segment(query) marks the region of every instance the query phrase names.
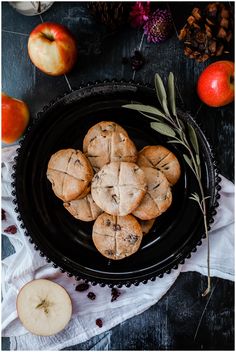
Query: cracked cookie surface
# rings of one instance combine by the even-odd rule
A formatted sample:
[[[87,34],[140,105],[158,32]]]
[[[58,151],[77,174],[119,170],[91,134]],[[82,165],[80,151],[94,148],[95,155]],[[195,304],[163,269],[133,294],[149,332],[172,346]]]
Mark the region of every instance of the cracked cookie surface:
[[[140,203],[145,195],[147,188],[147,184],[144,172],[134,163],[124,162],[112,162],[112,163],[105,165],[93,178],[91,186],[91,193],[93,198],[97,205],[107,213],[113,215],[125,216],[133,211]]]
[[[135,253],[139,249],[143,236],[141,226],[137,220],[132,215],[122,216],[113,216],[106,213],[102,213],[96,220],[93,227],[93,231],[92,236],[93,242],[98,251],[104,256],[110,259],[119,260],[129,256]]]
[[[108,121],[102,121],[95,125],[90,128],[85,137],[83,143],[83,150],[85,154],[88,158],[91,164],[96,172],[100,170],[105,164],[116,161],[136,162],[138,153],[134,143],[129,137],[126,131],[119,125],[114,122]]]
[[[92,179],[93,175],[93,170],[91,165],[88,160],[82,152],[78,150],[70,149],[64,149],[59,151],[52,155],[49,161],[47,171],[47,177],[52,184],[52,188],[56,196],[66,202],[75,199],[85,197],[89,193],[90,189],[90,183]]]
[[[88,221],[92,221],[96,219],[103,211],[97,205],[94,201],[91,195],[91,193],[89,193],[86,197],[78,199],[72,200],[63,204],[67,211],[73,216],[77,219],[88,222]]]
[[[147,187],[147,192],[144,197],[142,201],[136,209],[132,213],[133,215],[142,220],[150,220],[159,216],[168,209],[172,202],[172,194],[169,182],[165,176],[162,172],[156,169],[150,167],[144,168],[142,168],[146,177],[147,183],[148,189]]]
[[[154,146],[147,146],[142,149],[138,154],[138,158],[137,163],[140,167],[151,167],[163,172],[163,173],[172,186],[177,182],[180,177],[181,171],[179,162],[175,155],[171,151],[164,147],[159,145]]]

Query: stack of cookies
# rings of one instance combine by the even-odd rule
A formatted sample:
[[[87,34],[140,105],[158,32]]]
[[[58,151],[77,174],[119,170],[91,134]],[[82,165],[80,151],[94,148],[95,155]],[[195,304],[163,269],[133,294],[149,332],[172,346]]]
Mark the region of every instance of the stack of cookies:
[[[138,152],[135,145],[123,128],[115,122],[103,121],[90,128],[83,141],[83,154],[80,150],[68,149],[61,150],[52,155],[48,163],[47,176],[52,185],[55,195],[62,200],[65,208],[77,219],[84,221],[94,221],[92,237],[95,246],[102,255],[110,259],[117,260],[130,256],[139,249],[143,236],[147,234],[153,226],[155,219],[168,209],[172,202],[172,192],[171,187],[178,181],[181,172],[179,162],[173,153],[163,146],[147,146]]]

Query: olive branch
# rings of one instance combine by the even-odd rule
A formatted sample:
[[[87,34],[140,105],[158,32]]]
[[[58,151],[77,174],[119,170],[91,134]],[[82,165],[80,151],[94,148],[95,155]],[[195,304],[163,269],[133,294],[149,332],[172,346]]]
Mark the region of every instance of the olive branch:
[[[211,197],[205,196],[201,176],[201,164],[199,152],[199,145],[196,133],[193,127],[190,123],[186,122],[186,124],[178,117],[176,109],[175,94],[174,76],[171,71],[168,78],[167,94],[162,80],[159,74],[155,74],[155,78],[154,78],[156,94],[159,102],[163,110],[160,110],[154,106],[137,104],[135,103],[125,105],[122,107],[138,111],[146,117],[152,120],[150,123],[151,128],[161,134],[171,138],[167,143],[180,144],[186,149],[186,154],[183,154],[183,158],[192,171],[195,176],[199,186],[200,194],[193,192],[189,198],[197,203],[203,215],[204,227],[207,240],[207,255],[208,277],[208,285],[202,296],[206,296],[210,292],[211,288],[210,265],[210,247],[207,222],[207,214],[206,199]]]

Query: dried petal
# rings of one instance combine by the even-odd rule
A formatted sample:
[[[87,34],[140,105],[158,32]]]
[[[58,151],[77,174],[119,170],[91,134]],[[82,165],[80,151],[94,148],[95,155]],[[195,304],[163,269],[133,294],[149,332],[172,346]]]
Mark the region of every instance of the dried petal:
[[[195,8],[192,10],[192,14],[196,20],[200,20],[201,18],[201,12],[199,8]]]
[[[212,52],[210,53],[215,53],[216,51],[216,41],[211,41],[211,44],[209,46],[209,50]]]
[[[3,230],[5,233],[14,234],[17,232],[17,227],[15,225],[11,225],[9,226],[5,229]]]
[[[102,328],[103,324],[102,320],[99,318],[97,319],[96,320],[96,325],[100,328]]]
[[[226,38],[227,34],[224,28],[220,28],[220,29],[217,35],[218,38],[222,38],[222,39]]]
[[[222,9],[220,14],[222,18],[224,18],[228,19],[230,17],[230,13],[229,10],[228,10],[224,8]]]
[[[230,42],[232,38],[232,32],[228,32],[228,33],[225,39],[226,39],[227,42]]]
[[[6,220],[6,211],[3,209],[1,209],[1,217],[2,221]]]
[[[182,40],[186,37],[187,31],[185,27],[183,28],[182,28],[179,35],[178,36],[179,40]]]
[[[77,291],[82,292],[88,290],[89,286],[90,287],[88,283],[80,283],[82,284],[78,284],[75,289]]]
[[[224,46],[222,44],[218,49],[217,47],[216,56],[218,56],[222,55],[222,54],[224,50]]]
[[[187,22],[190,24],[188,25],[192,25],[195,21],[196,20],[193,16],[189,16],[187,20]]]
[[[96,299],[96,295],[92,292],[89,292],[87,296],[90,300],[95,300]]]
[[[111,302],[115,301],[120,295],[120,293],[116,288],[112,288],[111,291],[112,299],[111,297]]]
[[[225,18],[222,18],[220,22],[220,26],[226,28],[224,29],[228,29],[229,25],[229,20]]]

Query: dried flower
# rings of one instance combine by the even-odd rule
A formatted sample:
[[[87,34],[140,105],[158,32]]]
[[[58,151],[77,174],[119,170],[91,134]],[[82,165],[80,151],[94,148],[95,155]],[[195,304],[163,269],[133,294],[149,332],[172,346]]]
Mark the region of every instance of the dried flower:
[[[148,42],[159,43],[164,42],[170,35],[173,27],[171,13],[167,10],[163,10],[157,9],[150,18],[149,18],[144,27],[144,32],[147,36],[147,40]]]
[[[132,70],[136,71],[142,68],[146,61],[143,55],[139,50],[135,50],[133,55],[129,58],[125,57],[122,58],[122,63],[123,65],[130,64],[132,69]]]
[[[130,22],[132,27],[136,28],[138,27],[142,27],[148,19],[149,18],[150,8],[150,1],[146,1],[148,2],[136,2],[134,6],[133,6],[129,16],[130,18]]]

